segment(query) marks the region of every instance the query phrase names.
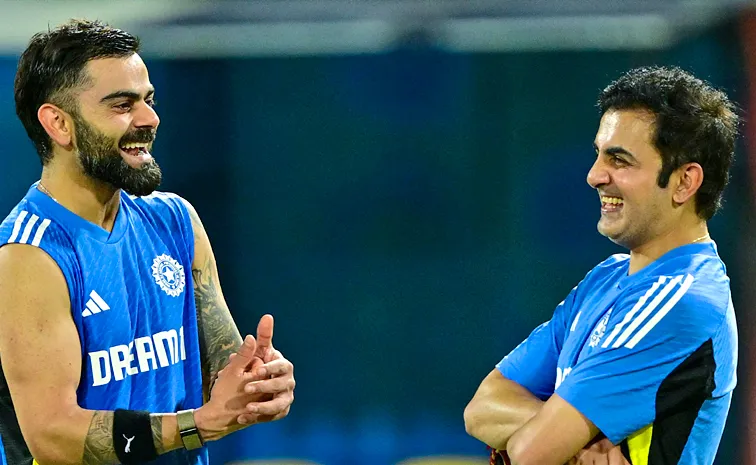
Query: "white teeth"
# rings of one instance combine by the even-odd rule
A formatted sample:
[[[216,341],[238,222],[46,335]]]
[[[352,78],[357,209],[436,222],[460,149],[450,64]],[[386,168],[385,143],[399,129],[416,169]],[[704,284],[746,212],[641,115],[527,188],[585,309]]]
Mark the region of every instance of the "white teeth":
[[[136,148],[145,149],[149,145],[146,143],[126,143],[128,144],[123,144],[121,147],[125,149],[132,149]]]
[[[601,196],[601,201],[602,203],[619,205],[619,204],[623,204],[623,199],[615,197],[603,196]]]

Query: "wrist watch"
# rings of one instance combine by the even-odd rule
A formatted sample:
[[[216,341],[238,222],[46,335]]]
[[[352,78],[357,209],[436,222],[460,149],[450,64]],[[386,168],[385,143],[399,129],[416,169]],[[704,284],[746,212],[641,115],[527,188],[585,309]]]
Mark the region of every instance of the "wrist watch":
[[[193,408],[188,410],[184,410],[177,412],[177,420],[179,432],[184,446],[187,450],[192,450],[200,448],[203,446],[203,442],[196,425],[194,418],[194,412]]]

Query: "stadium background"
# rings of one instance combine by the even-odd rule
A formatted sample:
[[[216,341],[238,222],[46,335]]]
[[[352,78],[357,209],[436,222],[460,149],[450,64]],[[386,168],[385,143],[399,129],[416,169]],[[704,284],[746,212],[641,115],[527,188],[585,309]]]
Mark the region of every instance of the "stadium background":
[[[369,0],[54,2],[0,0],[0,212],[8,212],[38,177],[40,163],[14,113],[12,85],[17,58],[31,34],[72,17],[99,18],[141,35],[162,122],[154,152],[164,170],[164,189],[182,194],[196,206],[213,241],[226,296],[242,333],[253,331],[258,318],[267,311],[276,315],[276,345],[296,364],[296,402],[287,421],[253,427],[211,445],[212,463],[287,457],[310,460],[323,465],[389,465],[411,457],[451,455],[484,456],[484,446],[465,435],[461,412],[483,376],[536,325],[549,318],[554,307],[593,265],[618,249],[595,231],[599,205],[584,179],[594,157],[591,145],[599,118],[594,103],[598,91],[627,68],[653,64],[677,64],[725,89],[741,106],[747,121],[723,210],[711,223],[711,232],[729,269],[741,335],[740,383],[716,464],[756,464],[756,403],[750,378],[756,269],[753,180],[756,172],[753,117],[756,100],[756,9],[741,1],[603,1]]]

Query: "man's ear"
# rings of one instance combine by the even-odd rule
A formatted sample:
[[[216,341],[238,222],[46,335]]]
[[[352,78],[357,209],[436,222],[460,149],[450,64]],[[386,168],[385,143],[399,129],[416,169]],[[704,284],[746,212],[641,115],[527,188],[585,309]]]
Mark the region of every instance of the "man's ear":
[[[694,196],[702,184],[704,177],[704,173],[700,164],[696,163],[687,163],[679,168],[676,172],[679,178],[678,183],[673,194],[673,200],[678,204],[682,204],[686,202],[692,197]]]
[[[57,106],[50,103],[45,103],[39,108],[37,113],[38,119],[48,135],[54,143],[63,147],[70,147],[73,143],[73,137],[74,131],[73,120],[69,114]]]

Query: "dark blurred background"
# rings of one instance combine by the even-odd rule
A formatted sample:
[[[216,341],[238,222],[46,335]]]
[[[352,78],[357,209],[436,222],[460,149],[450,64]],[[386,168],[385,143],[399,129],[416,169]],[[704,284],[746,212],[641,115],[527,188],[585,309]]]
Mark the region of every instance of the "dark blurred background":
[[[722,88],[739,104],[746,121],[723,211],[709,225],[730,273],[741,337],[740,382],[716,464],[756,464],[756,408],[750,376],[756,268],[753,206],[756,152],[752,145],[756,70],[756,3],[743,1],[369,0],[54,2],[0,0],[0,212],[8,213],[39,175],[41,164],[14,113],[13,82],[18,55],[32,34],[73,17],[100,18],[141,36],[162,119],[155,154],[165,173],[163,189],[180,193],[196,206],[212,239],[226,296],[241,332],[253,332],[262,313],[276,315],[276,344],[296,366],[296,401],[288,420],[255,426],[211,445],[212,463],[292,457],[325,465],[390,465],[412,457],[471,456],[485,462],[485,447],[465,434],[461,412],[481,380],[503,356],[544,320],[585,273],[609,254],[622,251],[596,232],[600,203],[584,179],[594,158],[592,142],[600,118],[594,104],[599,90],[630,67],[655,64],[678,65]]]

